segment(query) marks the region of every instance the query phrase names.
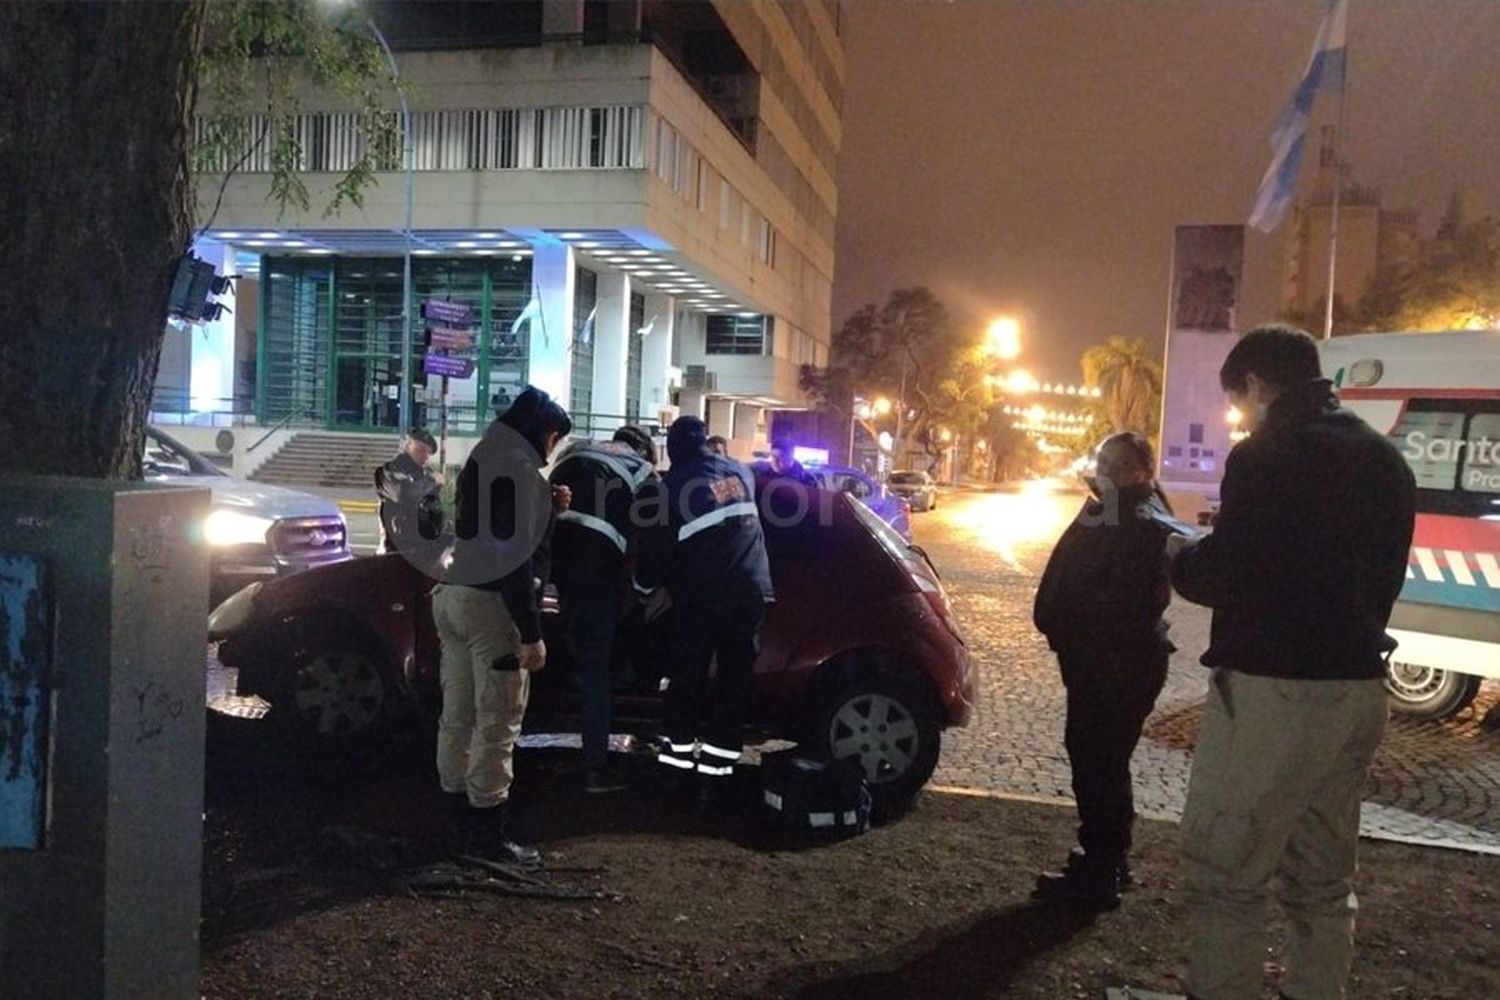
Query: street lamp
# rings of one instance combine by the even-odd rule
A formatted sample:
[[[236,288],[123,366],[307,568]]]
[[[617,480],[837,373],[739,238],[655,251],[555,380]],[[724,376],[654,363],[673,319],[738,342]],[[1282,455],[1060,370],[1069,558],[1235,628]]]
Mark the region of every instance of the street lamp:
[[[1009,361],[1018,357],[1021,352],[1020,333],[1020,324],[1014,317],[999,317],[991,322],[987,331],[987,350],[1002,360]]]
[[[413,345],[413,333],[411,319],[411,303],[413,295],[412,262],[413,173],[414,163],[413,122],[405,90],[400,84],[399,69],[391,47],[372,17],[365,17],[365,23],[368,30],[385,54],[396,89],[401,108],[403,127],[402,153],[404,176],[404,229],[402,321],[400,376],[400,397],[398,410],[399,432],[405,434],[412,426],[412,395],[411,356]],[[343,5],[351,0],[338,0]]]

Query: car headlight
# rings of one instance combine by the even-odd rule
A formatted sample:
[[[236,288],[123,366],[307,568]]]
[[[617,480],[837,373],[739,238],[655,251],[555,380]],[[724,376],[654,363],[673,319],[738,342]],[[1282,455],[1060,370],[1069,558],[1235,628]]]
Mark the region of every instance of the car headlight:
[[[265,543],[267,532],[273,523],[271,519],[227,509],[218,509],[209,514],[204,524],[204,538],[213,546],[233,546]]]
[[[208,635],[211,640],[218,641],[226,638],[246,624],[252,618],[256,598],[263,586],[260,582],[255,582],[239,590],[217,606],[211,613],[208,620]]]

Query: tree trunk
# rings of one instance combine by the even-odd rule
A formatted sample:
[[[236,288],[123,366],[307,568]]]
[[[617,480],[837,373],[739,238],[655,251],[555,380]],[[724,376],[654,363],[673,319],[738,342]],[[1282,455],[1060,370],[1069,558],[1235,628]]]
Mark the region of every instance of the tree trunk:
[[[8,96],[0,105],[0,469],[105,478],[135,476],[164,332],[167,303],[176,265],[190,238],[188,143],[194,96],[194,76],[203,12],[202,0],[115,2],[0,2],[0,72]]]

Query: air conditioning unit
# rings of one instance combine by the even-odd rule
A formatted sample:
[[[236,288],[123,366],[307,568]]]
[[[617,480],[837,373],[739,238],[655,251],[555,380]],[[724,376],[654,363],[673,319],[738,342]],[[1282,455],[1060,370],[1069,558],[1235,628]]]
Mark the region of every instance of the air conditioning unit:
[[[705,365],[689,365],[684,368],[682,388],[703,391],[715,391],[717,387],[717,373],[708,370]]]

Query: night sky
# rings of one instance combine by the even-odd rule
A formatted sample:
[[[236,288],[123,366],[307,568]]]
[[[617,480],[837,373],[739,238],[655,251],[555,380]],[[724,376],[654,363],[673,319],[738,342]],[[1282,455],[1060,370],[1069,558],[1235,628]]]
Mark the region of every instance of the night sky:
[[[1027,363],[1040,377],[1078,378],[1076,356],[1089,344],[1114,334],[1163,339],[1172,230],[1179,223],[1243,223],[1270,157],[1269,130],[1306,63],[1322,11],[1317,0],[968,0],[952,3],[861,1],[845,4],[847,64],[834,321],[897,286],[925,283],[954,305],[981,315],[1009,310],[1026,321]],[[1349,21],[1348,150],[1357,182],[1382,189],[1386,207],[1419,209],[1424,234],[1434,228],[1453,186],[1464,183],[1500,208],[1500,0],[1352,0]],[[1273,311],[1284,225],[1268,238],[1252,233],[1247,251],[1260,293],[1246,311]],[[1304,161],[1304,182],[1310,180],[1317,154],[1316,125]]]

